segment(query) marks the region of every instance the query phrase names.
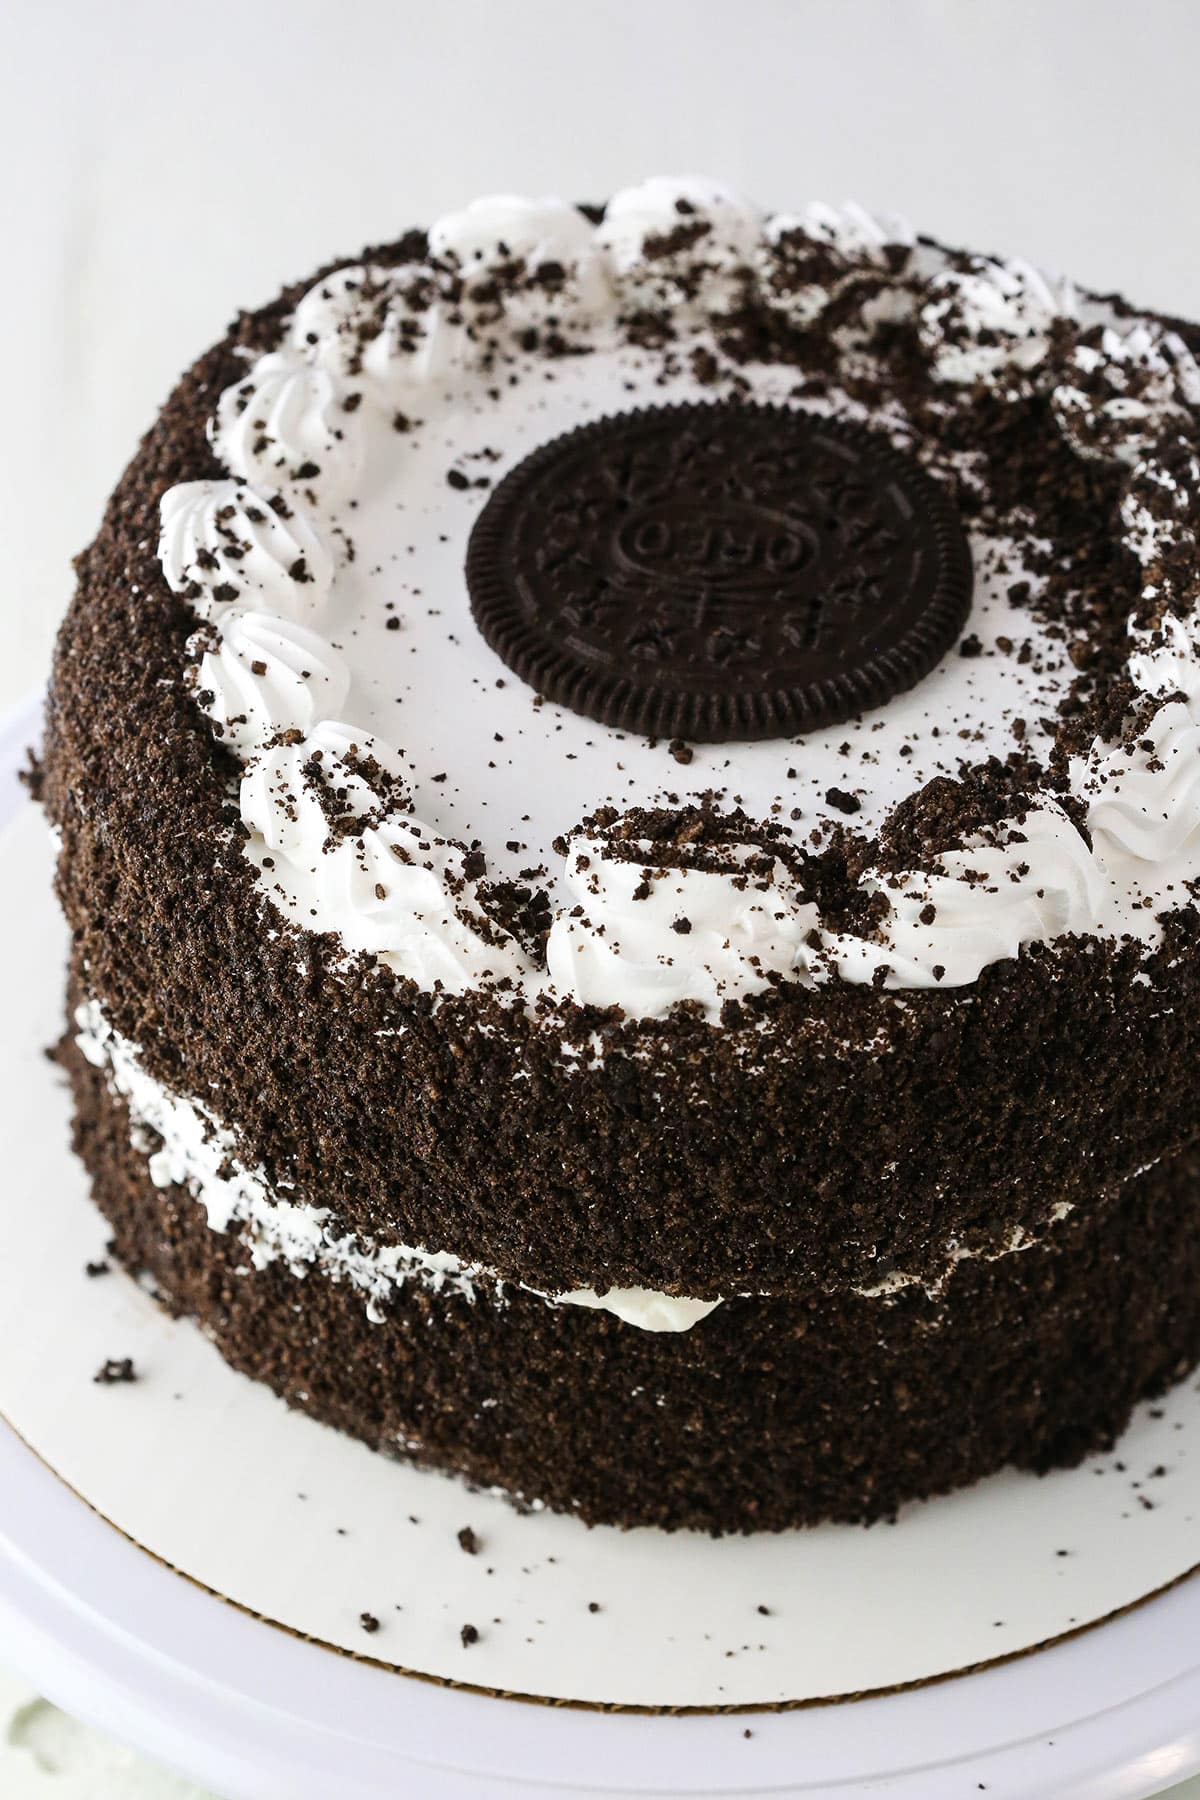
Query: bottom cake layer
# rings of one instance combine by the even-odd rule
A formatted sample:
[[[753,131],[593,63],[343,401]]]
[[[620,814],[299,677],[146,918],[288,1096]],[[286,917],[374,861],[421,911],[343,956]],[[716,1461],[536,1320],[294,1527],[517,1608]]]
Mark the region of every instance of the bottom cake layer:
[[[888,1516],[904,1501],[966,1484],[1009,1463],[1039,1469],[1075,1461],[1120,1433],[1136,1400],[1182,1375],[1200,1356],[1200,1159],[1190,1156],[1142,1173],[1120,1196],[1062,1220],[1046,1243],[988,1262],[962,1261],[937,1296],[915,1286],[885,1297],[814,1291],[796,1299],[733,1299],[684,1332],[646,1332],[610,1314],[554,1304],[521,1288],[432,1289],[412,1280],[370,1313],[359,1290],[316,1269],[300,1275],[279,1260],[257,1267],[238,1230],[216,1231],[186,1185],[155,1185],[145,1131],[132,1132],[125,1102],[69,1039],[61,1054],[76,1095],[75,1141],[125,1266],[150,1277],[164,1306],[197,1319],[232,1365],[273,1388],[287,1402],[389,1454],[411,1458],[595,1522],[742,1531]]]

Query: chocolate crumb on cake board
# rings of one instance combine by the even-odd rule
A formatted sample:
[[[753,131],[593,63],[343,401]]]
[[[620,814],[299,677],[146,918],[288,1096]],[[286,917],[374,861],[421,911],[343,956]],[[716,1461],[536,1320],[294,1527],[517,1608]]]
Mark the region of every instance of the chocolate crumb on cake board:
[[[107,1386],[132,1383],[137,1380],[138,1376],[131,1358],[108,1358],[92,1378],[95,1384]]]

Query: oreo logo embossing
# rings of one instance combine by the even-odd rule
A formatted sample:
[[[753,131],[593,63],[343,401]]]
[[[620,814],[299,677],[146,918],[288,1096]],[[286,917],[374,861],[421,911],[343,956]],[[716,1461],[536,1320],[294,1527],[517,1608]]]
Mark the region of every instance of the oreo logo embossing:
[[[651,506],[632,515],[620,525],[616,535],[614,561],[652,581],[666,585],[674,584],[692,591],[704,586],[728,588],[734,600],[740,593],[750,599],[762,588],[773,590],[782,579],[801,570],[818,552],[817,534],[801,522],[733,502],[700,516],[678,504]]]

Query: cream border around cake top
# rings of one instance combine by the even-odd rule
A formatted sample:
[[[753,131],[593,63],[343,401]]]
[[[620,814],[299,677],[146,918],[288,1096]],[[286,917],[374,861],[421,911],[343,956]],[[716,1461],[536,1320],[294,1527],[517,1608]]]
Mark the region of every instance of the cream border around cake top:
[[[801,983],[882,981],[888,989],[969,986],[988,965],[1068,934],[1130,935],[1153,945],[1161,912],[1190,898],[1184,885],[1200,876],[1200,629],[1194,596],[1164,592],[1163,557],[1194,570],[1200,487],[1200,370],[1180,337],[1151,319],[1119,318],[1021,261],[951,260],[894,220],[816,205],[798,217],[768,216],[713,182],[654,179],[615,196],[598,226],[565,202],[501,197],[479,201],[433,226],[423,266],[342,268],[315,284],[297,305],[283,340],[216,400],[209,438],[228,476],[177,484],[161,498],[160,566],[201,622],[193,679],[199,702],[241,762],[240,809],[263,895],[275,908],[282,883],[320,930],[336,930],[348,954],[367,950],[423,989],[450,996],[484,988],[514,1005],[583,1000],[649,1018],[691,999],[716,1023],[723,1003],[783,978]],[[393,746],[342,716],[352,678],[338,641],[338,560],[357,494],[397,413],[452,417],[455,397],[485,383],[498,335],[546,322],[592,346],[641,298],[670,301],[702,331],[748,274],[802,326],[820,315],[830,290],[771,287],[776,252],[803,233],[846,265],[887,272],[891,245],[909,250],[895,306],[916,307],[919,336],[947,406],[982,382],[1005,392],[1047,391],[1056,424],[1076,452],[1124,466],[1121,540],[1143,570],[1144,627],[1131,620],[1127,674],[1148,708],[1134,748],[1098,740],[1070,765],[1070,792],[1082,805],[1090,844],[1054,794],[1043,794],[1000,842],[996,833],[940,855],[936,871],[866,870],[861,884],[882,901],[882,925],[872,939],[829,928],[780,863],[746,881],[749,846],[732,839],[705,867],[662,872],[633,907],[645,871],[563,818],[567,841],[544,967],[488,914],[468,847],[427,827],[399,801],[407,771]],[[836,338],[846,358],[870,354],[874,324],[888,315],[886,296]],[[683,213],[707,227],[676,260],[649,254]],[[358,826],[333,842],[313,770]],[[510,272],[503,310],[494,308],[488,270]],[[684,911],[691,924],[684,957],[671,923]],[[1071,342],[1083,323],[1105,325],[1099,342]]]

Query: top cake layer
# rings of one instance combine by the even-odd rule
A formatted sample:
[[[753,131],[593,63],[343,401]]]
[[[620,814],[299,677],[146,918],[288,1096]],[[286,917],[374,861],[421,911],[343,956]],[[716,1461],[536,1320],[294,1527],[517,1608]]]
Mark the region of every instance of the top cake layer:
[[[941,1278],[962,1254],[1000,1254],[1194,1138],[1196,769],[1194,368],[1183,328],[1092,299],[1023,267],[950,252],[852,212],[773,221],[707,187],[654,183],[589,216],[564,206],[492,201],[296,288],[236,325],[184,378],[114,494],[59,642],[48,720],[46,798],[63,840],[58,886],[75,934],[75,984],[167,1092],[197,1098],[274,1190],[334,1212],[338,1231],[476,1262],[542,1292],[641,1286],[696,1299]],[[793,725],[814,667],[833,716],[850,695],[838,674],[882,668],[891,697],[860,717],[824,724],[818,701],[781,737],[649,741],[619,726],[627,698],[545,678],[571,705],[542,702],[475,623],[465,565],[509,476],[538,502],[507,517],[535,622],[562,618],[576,663],[616,641],[675,680],[716,681],[718,738],[764,666],[764,599],[787,596],[789,632],[768,609],[769,644],[787,665],[772,717]],[[592,506],[562,434],[617,415],[637,434],[675,404],[690,409],[662,442],[684,487],[646,487],[627,448]],[[861,623],[877,603],[889,632],[939,587],[912,549],[934,543],[947,558],[949,609],[916,662]],[[970,536],[973,597],[957,646],[952,539],[928,534],[940,507]],[[646,642],[630,645],[630,567],[657,598]],[[718,500],[719,535],[682,537],[695,491]],[[872,468],[856,496],[828,464],[850,452]],[[577,586],[551,553],[585,548]],[[597,570],[621,586],[615,625]],[[556,512],[540,565],[539,507]],[[761,687],[744,717],[770,725]]]
[[[961,987],[1026,944],[1091,933],[1158,942],[1163,909],[1187,903],[1197,860],[1196,702],[1200,684],[1191,617],[1199,371],[1179,335],[1016,264],[946,253],[852,209],[771,219],[712,184],[654,182],[616,197],[598,224],[561,202],[483,201],[438,223],[412,257],[335,269],[302,295],[272,346],[214,400],[209,437],[227,476],[175,485],[162,499],[164,575],[205,623],[191,645],[199,702],[244,765],[239,804],[265,895],[300,927],[329,932],[435,993],[490,987],[537,1011],[575,1001],[646,1017],[691,1002],[717,1022],[724,1004],[785,983]],[[915,568],[940,503],[970,528],[975,597],[957,653],[943,656],[966,608],[960,572],[913,674],[887,635],[901,604],[885,585],[907,555]],[[464,572],[472,530],[486,505],[474,566],[508,564],[523,517],[529,567],[511,574],[513,616],[543,614],[516,679],[477,629]],[[869,429],[936,485],[917,500],[856,460],[845,422]],[[661,474],[696,417],[651,410],[700,402],[720,421],[668,493]],[[790,456],[758,407],[829,424],[828,442]],[[536,451],[540,477],[489,534],[493,486]],[[777,665],[754,743],[736,739],[746,680]],[[584,467],[560,437],[590,422],[624,416]],[[820,671],[807,693],[783,692],[791,652]],[[816,573],[789,590],[790,567],[816,548]],[[632,432],[659,416],[658,435],[640,456]],[[689,515],[707,522],[705,542],[679,537]],[[542,687],[583,707],[547,704]]]

